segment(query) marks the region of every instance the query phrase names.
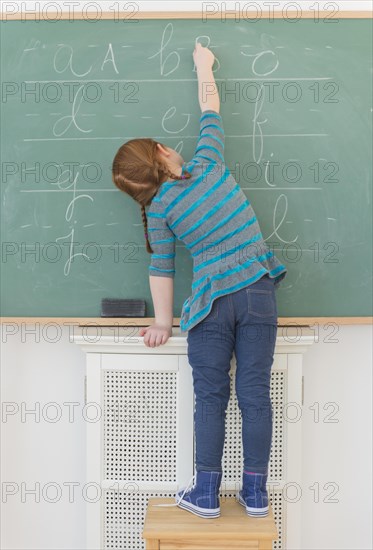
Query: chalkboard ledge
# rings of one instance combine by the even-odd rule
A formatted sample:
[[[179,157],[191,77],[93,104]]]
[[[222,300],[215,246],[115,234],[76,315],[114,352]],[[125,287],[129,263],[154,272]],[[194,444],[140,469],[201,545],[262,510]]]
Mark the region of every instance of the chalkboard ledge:
[[[54,323],[66,326],[72,325],[79,326],[112,326],[135,327],[148,326],[154,323],[154,318],[122,318],[80,317],[0,317],[1,324],[38,324],[52,324]],[[357,317],[278,317],[278,327],[311,327],[315,325],[323,325],[329,323],[340,325],[369,325],[373,324],[373,317],[369,316]],[[180,327],[180,318],[174,318],[173,327]]]

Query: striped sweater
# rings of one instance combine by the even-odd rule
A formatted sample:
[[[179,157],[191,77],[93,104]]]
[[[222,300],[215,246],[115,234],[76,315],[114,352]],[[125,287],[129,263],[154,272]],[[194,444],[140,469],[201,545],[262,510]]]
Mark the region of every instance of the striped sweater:
[[[183,303],[179,326],[183,332],[189,330],[208,315],[215,298],[238,290],[255,282],[267,273],[274,279],[276,288],[287,272],[286,268],[269,249],[264,240],[252,206],[224,162],[224,131],[221,115],[209,108],[200,115],[200,133],[195,153],[191,161],[182,165],[182,174],[187,170],[192,178],[165,182],[160,186],[147,211],[149,240],[153,249],[149,269],[149,275],[168,277],[175,277],[175,240],[180,240],[190,252],[193,260],[193,272],[192,293]]]

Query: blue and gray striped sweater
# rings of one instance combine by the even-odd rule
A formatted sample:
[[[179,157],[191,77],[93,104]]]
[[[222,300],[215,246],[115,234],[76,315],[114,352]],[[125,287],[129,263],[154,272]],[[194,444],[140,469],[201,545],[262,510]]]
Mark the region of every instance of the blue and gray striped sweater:
[[[275,287],[285,277],[287,269],[269,249],[264,240],[252,206],[228,169],[224,160],[224,131],[221,115],[210,109],[202,113],[200,119],[200,132],[195,154],[191,161],[182,165],[182,172],[186,170],[193,176],[189,179],[165,182],[160,186],[147,211],[149,240],[154,252],[151,256],[149,275],[175,277],[175,242],[178,238],[191,253],[193,260],[193,272],[192,293],[183,304],[180,323],[181,331],[189,330],[209,314],[215,298],[238,290],[255,282],[267,273],[275,280]]]

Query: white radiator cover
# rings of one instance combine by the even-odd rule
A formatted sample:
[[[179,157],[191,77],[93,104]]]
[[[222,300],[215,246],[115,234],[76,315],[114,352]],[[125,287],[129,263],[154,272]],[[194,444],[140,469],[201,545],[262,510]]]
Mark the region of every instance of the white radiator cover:
[[[87,549],[122,550],[145,550],[145,543],[141,536],[148,498],[158,496],[173,497],[176,491],[190,480],[194,472],[193,418],[194,404],[191,368],[187,359],[186,337],[172,336],[164,346],[149,348],[144,345],[141,337],[124,338],[119,342],[112,336],[103,334],[99,341],[91,342],[82,334],[74,336],[74,340],[87,354],[86,395],[87,410],[92,406],[94,422],[87,421],[87,483],[100,490],[96,499],[89,493],[92,502],[87,502]],[[273,410],[273,431],[268,480],[269,495],[279,535],[278,540],[273,543],[273,550],[300,549],[301,477],[302,356],[314,339],[304,328],[300,337],[289,339],[278,334],[271,376],[271,398]],[[223,475],[220,498],[234,498],[241,482],[242,467],[241,417],[235,392],[235,355],[231,364],[231,394],[226,417],[226,435],[223,459]]]

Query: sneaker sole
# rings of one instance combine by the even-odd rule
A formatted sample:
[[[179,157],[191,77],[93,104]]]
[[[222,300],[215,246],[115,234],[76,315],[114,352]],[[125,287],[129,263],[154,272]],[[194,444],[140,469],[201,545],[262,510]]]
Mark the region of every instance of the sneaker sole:
[[[179,507],[192,513],[200,517],[205,518],[216,518],[220,516],[220,508],[214,509],[208,509],[199,507],[188,502],[182,501],[178,502],[178,498],[176,495],[175,500],[178,506]]]
[[[244,507],[245,507],[247,514],[251,517],[264,517],[268,516],[269,508],[270,507],[260,508],[254,508],[247,506],[245,502],[242,498],[240,494],[238,496],[238,502]]]

